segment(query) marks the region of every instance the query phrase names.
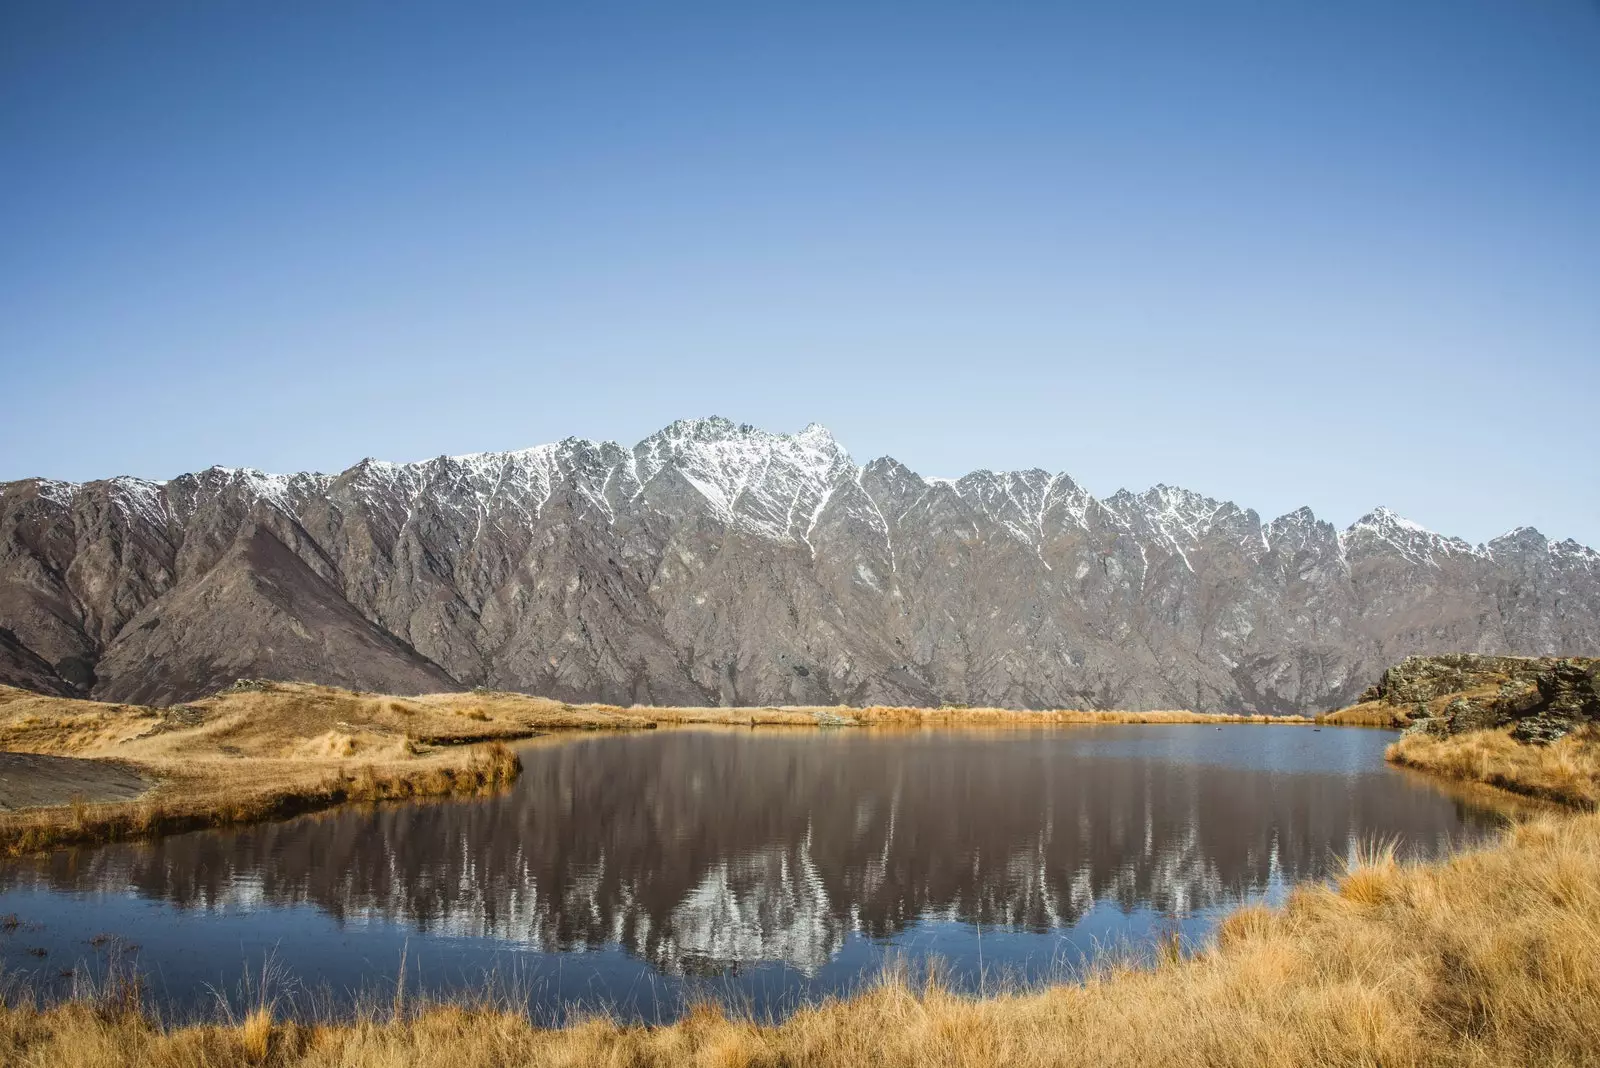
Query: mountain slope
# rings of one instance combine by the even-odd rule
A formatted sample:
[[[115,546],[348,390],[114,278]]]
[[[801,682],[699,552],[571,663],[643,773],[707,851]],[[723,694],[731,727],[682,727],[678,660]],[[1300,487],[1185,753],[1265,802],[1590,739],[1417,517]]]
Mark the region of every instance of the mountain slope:
[[[887,457],[859,466],[821,426],[784,436],[709,418],[675,423],[633,447],[574,439],[521,451],[396,464],[367,460],[342,473],[277,476],[218,467],[160,484],[126,477],[77,485],[31,479],[0,485],[0,622],[35,676],[43,665],[67,691],[124,699],[184,700],[239,675],[273,675],[395,691],[479,685],[622,703],[940,703],[1288,712],[1343,705],[1402,655],[1456,650],[1541,655],[1600,649],[1600,554],[1523,528],[1481,547],[1439,536],[1380,508],[1341,533],[1305,508],[1264,524],[1254,511],[1171,486],[1095,499],[1064,473],[977,471],[956,481],[925,479]]]
[[[317,574],[270,530],[249,526],[204,577],[155,602],[133,619],[98,666],[105,678],[96,692],[106,700],[161,705],[216,691],[241,678],[313,678],[348,688],[410,694],[454,689],[458,685],[446,672],[358,613],[327,580]]]
[[[0,628],[0,685],[17,687],[55,696],[71,696],[76,688],[59,677],[50,664],[22,645],[8,629]]]

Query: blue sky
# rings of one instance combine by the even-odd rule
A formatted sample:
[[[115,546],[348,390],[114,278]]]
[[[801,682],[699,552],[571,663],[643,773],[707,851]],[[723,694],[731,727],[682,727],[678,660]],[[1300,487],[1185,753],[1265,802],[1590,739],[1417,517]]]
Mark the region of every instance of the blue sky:
[[[1381,503],[1439,530],[1482,541],[1520,523],[1600,546],[1600,6],[1588,0],[1011,4],[639,4],[84,3],[3,0],[0,30],[0,477],[167,476],[216,463],[287,470],[525,446],[572,435],[634,441],[675,418],[716,413],[779,431],[822,421],[862,460],[886,453],[929,475],[1032,466],[1068,471],[1097,494],[1167,482],[1234,499],[1269,516],[1306,504],[1341,526]]]

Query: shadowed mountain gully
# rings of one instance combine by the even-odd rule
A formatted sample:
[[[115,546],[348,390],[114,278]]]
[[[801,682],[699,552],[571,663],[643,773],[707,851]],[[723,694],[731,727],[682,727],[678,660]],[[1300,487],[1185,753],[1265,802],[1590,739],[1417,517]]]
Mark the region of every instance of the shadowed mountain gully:
[[[858,466],[823,427],[778,436],[716,418],[675,423],[633,447],[574,439],[517,452],[451,457],[404,465],[367,460],[336,476],[215,468],[160,483],[125,477],[75,485],[34,478],[0,485],[0,681],[51,692],[165,704],[190,699],[239,677],[277,677],[404,693],[481,686],[619,703],[986,704],[1009,706],[1303,712],[1345,704],[1404,655],[1458,650],[1550,656],[1600,648],[1600,553],[1523,527],[1480,547],[1433,533],[1380,508],[1342,532],[1303,509],[1264,523],[1254,511],[1171,486],[1095,499],[1063,473],[978,471],[954,481],[922,478],[888,457]]]

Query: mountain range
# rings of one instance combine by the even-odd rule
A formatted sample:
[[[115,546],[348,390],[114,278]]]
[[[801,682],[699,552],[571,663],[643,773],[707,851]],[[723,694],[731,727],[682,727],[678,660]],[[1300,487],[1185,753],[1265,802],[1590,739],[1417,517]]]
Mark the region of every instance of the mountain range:
[[[924,478],[886,456],[860,466],[821,425],[787,436],[715,418],[678,421],[633,446],[583,440],[404,464],[366,460],[339,474],[274,475],[219,466],[159,483],[127,476],[79,484],[34,478],[0,484],[0,682],[53,693],[153,704],[182,702],[247,677],[301,679],[396,694],[482,687],[626,704],[932,704],[1303,712],[1347,703],[1403,655],[1452,651],[1555,656],[1600,650],[1600,553],[1523,526],[1481,546],[1433,533],[1381,507],[1341,531],[1304,508],[1264,523],[1255,511],[1168,485],[1096,499],[1065,473],[976,471],[957,480]]]

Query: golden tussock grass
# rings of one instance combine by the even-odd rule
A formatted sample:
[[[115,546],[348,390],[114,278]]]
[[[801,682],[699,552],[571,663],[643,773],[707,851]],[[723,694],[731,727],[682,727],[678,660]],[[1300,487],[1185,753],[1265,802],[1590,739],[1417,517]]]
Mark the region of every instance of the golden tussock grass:
[[[1312,722],[1305,717],[1198,713],[1179,710],[1134,711],[1060,710],[1022,710],[988,707],[840,706],[692,707],[653,707],[637,706],[617,711],[656,723],[676,725],[906,727],[1035,727],[1106,724],[1213,724],[1236,723],[1303,725]]]
[[[1387,748],[1387,758],[1393,763],[1468,782],[1474,782],[1579,808],[1600,808],[1600,728],[1589,726],[1548,745],[1524,745],[1510,737],[1510,728],[1479,731],[1441,737],[1421,733],[1404,736]]]
[[[283,818],[351,802],[370,802],[470,795],[492,792],[510,784],[522,770],[519,758],[508,746],[497,742],[440,759],[404,766],[367,764],[331,767],[314,761],[236,761],[222,766],[204,765],[171,774],[158,787],[135,801],[94,804],[75,800],[71,805],[0,813],[0,853],[17,855],[67,846],[130,839]]]
[[[1210,724],[1237,723],[1303,725],[1311,721],[1302,716],[1275,716],[1240,714],[1210,714],[1179,710],[1130,711],[1060,710],[1017,710],[982,707],[943,707],[933,708],[873,706],[864,708],[840,710],[840,714],[852,717],[862,725],[1013,726],[1031,727],[1036,726],[1142,724]]]
[[[1381,701],[1373,701],[1350,706],[1316,716],[1316,723],[1343,726],[1364,726],[1388,728],[1401,728],[1409,724],[1411,718],[1405,710]]]
[[[708,724],[739,726],[1027,726],[1110,724],[1244,723],[1305,724],[1302,716],[1218,715],[1180,711],[1019,710],[987,707],[793,706],[671,707],[565,703],[537,696],[481,690],[405,697],[355,692],[319,685],[262,681],[166,710],[46,697],[0,686],[0,748],[62,755],[117,756],[137,761],[218,753],[261,757],[397,753],[404,739],[431,746],[523,738],[546,731],[649,728],[657,725]]]
[[[161,711],[140,706],[97,702],[49,696],[0,685],[0,750],[68,754],[81,750],[114,746],[146,731],[161,718]]]
[[[733,707],[655,706],[630,706],[625,713],[653,725],[791,726],[800,727],[815,727],[824,722],[838,722],[841,709],[828,707],[737,706]]]
[[[1154,967],[1112,963],[1080,982],[973,998],[893,971],[855,996],[805,1006],[780,1023],[761,1022],[711,1004],[698,1005],[676,1024],[647,1028],[597,1016],[560,1029],[540,1029],[510,1003],[396,1005],[352,1020],[300,1022],[273,1019],[271,1006],[204,1026],[165,1027],[123,1001],[90,998],[41,1009],[25,1002],[0,1010],[0,1063],[31,1066],[194,1068],[272,1065],[299,1068],[508,1068],[529,1065],[604,1068],[787,1066],[905,1068],[1038,1068],[1073,1065],[1274,1068],[1308,1065],[1472,1066],[1600,1064],[1600,815],[1545,817],[1513,828],[1497,845],[1429,865],[1403,864],[1390,848],[1372,847],[1334,885],[1299,888],[1281,909],[1245,907],[1222,922],[1213,944],[1191,957],[1162,953]]]

